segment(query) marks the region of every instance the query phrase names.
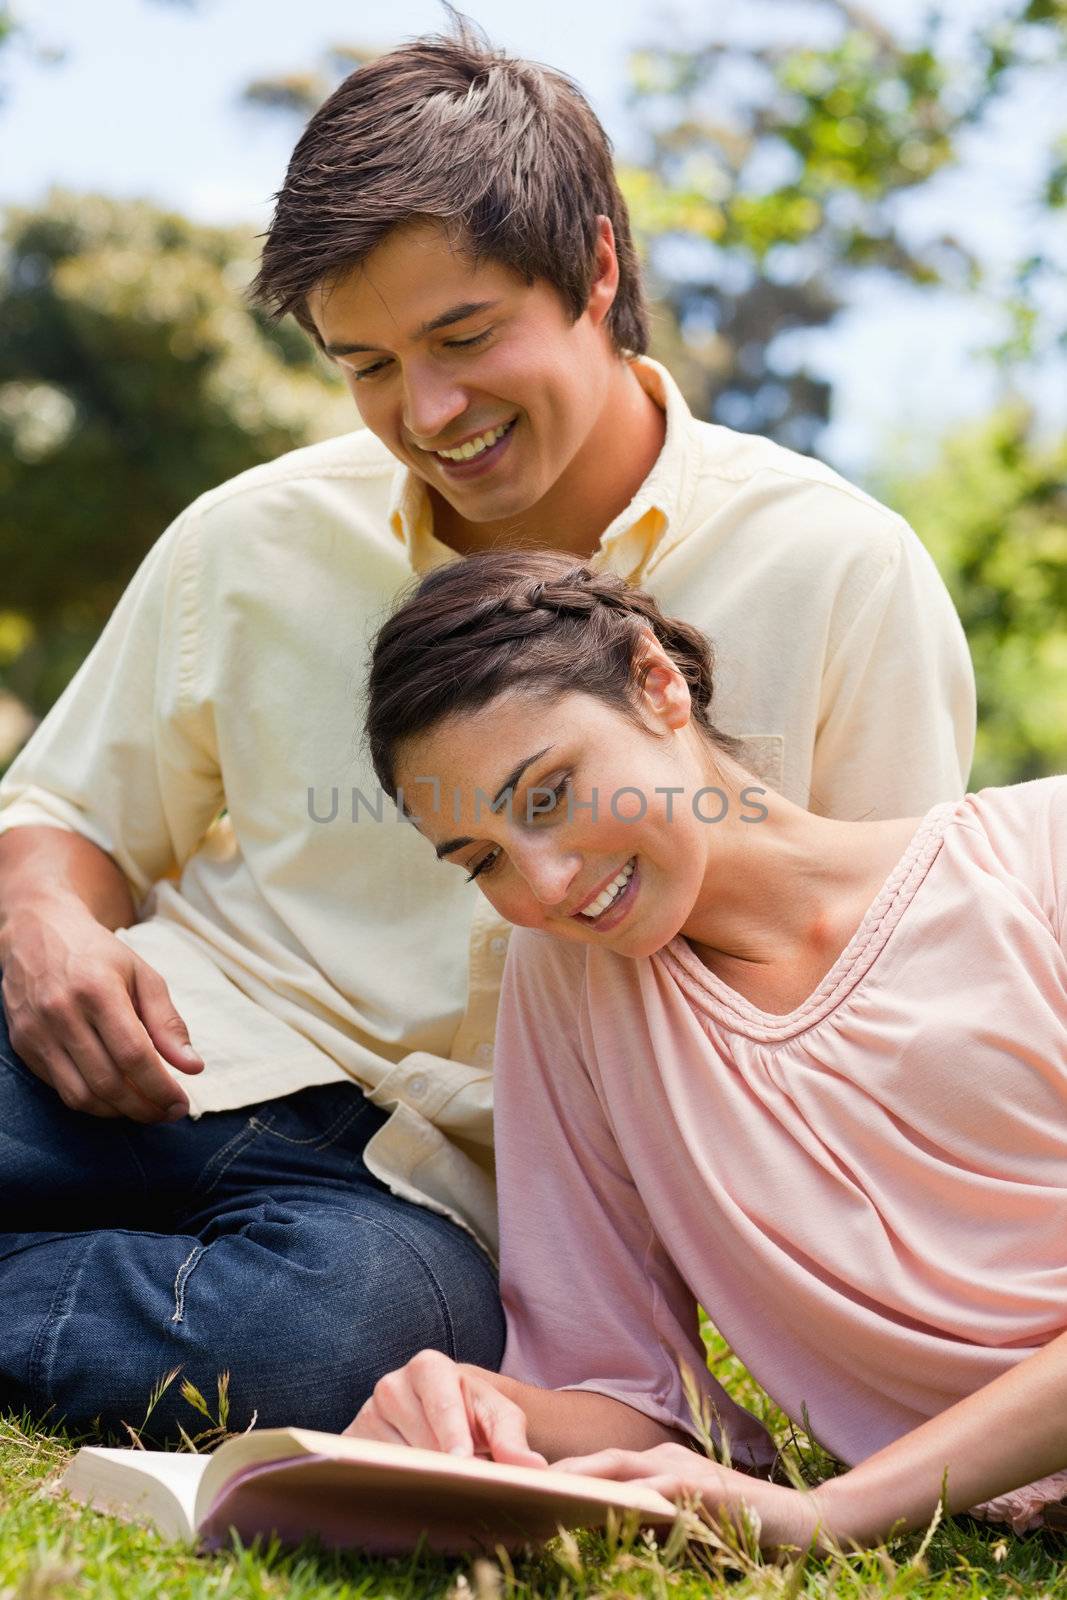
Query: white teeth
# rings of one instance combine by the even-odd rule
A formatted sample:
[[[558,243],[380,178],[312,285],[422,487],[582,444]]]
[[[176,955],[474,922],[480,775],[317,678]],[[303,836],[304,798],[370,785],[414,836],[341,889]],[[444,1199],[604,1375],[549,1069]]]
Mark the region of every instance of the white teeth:
[[[468,460],[480,454],[501,438],[511,424],[507,423],[488,431],[452,450],[439,450],[434,452],[437,456],[450,461],[459,461]]]
[[[621,892],[632,875],[634,868],[634,864],[631,860],[621,871],[613,881],[602,890],[595,900],[583,910],[582,915],[591,918],[595,918],[602,914]]]

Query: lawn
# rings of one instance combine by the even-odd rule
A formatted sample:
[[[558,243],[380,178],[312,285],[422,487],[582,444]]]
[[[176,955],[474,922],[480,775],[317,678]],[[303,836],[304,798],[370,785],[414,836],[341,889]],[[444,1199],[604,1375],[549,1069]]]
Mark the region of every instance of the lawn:
[[[55,1493],[55,1480],[72,1453],[74,1443],[61,1433],[36,1430],[24,1418],[0,1417],[0,1600],[70,1600],[91,1595],[126,1600],[165,1596],[167,1600],[311,1600],[413,1600],[427,1595],[452,1600],[526,1600],[549,1595],[563,1600],[643,1595],[684,1600],[727,1588],[737,1600],[798,1600],[839,1594],[849,1600],[943,1600],[1007,1600],[1022,1596],[1067,1600],[1067,1543],[1047,1534],[1016,1538],[1008,1531],[963,1520],[946,1521],[925,1535],[910,1535],[876,1551],[799,1562],[767,1563],[741,1545],[724,1546],[709,1532],[704,1543],[677,1534],[656,1544],[630,1528],[610,1536],[564,1535],[540,1553],[516,1560],[442,1561],[421,1553],[402,1561],[375,1561],[305,1546],[292,1552],[261,1545],[206,1556],[77,1506]],[[716,1373],[784,1439],[790,1430],[747,1375],[712,1336],[708,1348]],[[808,1440],[793,1438],[788,1448],[794,1461],[809,1479],[826,1466]]]

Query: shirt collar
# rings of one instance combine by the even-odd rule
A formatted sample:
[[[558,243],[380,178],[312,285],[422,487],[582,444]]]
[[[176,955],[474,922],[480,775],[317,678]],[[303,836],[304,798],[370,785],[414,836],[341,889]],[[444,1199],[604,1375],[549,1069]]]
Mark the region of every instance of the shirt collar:
[[[635,583],[641,580],[683,536],[685,515],[691,502],[696,479],[697,425],[679,389],[665,368],[648,357],[630,357],[630,363],[643,389],[666,414],[666,432],[663,446],[648,475],[627,507],[617,515],[602,535],[590,564],[611,570]],[[432,505],[425,483],[406,467],[399,465],[394,475],[389,508],[389,523],[394,535],[404,547],[413,570],[418,574],[456,558],[456,553],[434,536]]]

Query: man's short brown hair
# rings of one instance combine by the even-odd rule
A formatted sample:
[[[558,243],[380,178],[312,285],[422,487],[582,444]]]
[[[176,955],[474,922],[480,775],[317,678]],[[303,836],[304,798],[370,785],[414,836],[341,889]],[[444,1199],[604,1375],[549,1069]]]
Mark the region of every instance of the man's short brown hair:
[[[648,314],[627,211],[615,177],[609,138],[578,87],[562,73],[494,50],[468,20],[454,14],[450,36],[426,36],[396,49],[355,70],[314,114],[295,148],[266,239],[253,297],[278,317],[290,312],[314,335],[307,309],[308,292],[358,266],[395,226],[426,218],[454,228],[474,259],[491,259],[513,269],[529,283],[541,278],[554,286],[575,321],[585,310],[594,277],[598,215],[606,215],[613,224],[620,271],[619,288],[607,324],[617,350],[643,353],[648,344]]]

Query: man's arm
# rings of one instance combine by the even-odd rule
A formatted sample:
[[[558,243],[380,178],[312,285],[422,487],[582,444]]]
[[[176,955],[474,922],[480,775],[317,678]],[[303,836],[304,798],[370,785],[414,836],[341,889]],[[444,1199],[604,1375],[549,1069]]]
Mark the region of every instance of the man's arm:
[[[3,966],[4,927],[33,905],[48,901],[76,903],[107,931],[129,926],[136,921],[136,909],[125,877],[109,855],[83,836],[53,827],[29,826],[17,828],[0,837],[0,970]]]
[[[203,1067],[160,976],[113,935],[137,919],[126,877],[106,853],[83,836],[47,826],[12,827],[0,840],[0,965],[4,1006],[12,1045],[27,1066],[72,1109],[100,1116],[124,1115],[143,1123],[174,1119],[187,1113],[188,1101],[164,1067],[163,1060],[188,1073]]]
[[[223,801],[212,723],[194,676],[202,654],[198,633],[196,540],[184,540],[181,518],[147,555],[86,662],[0,782],[0,963],[3,999],[13,1046],[29,1067],[73,1109],[149,1122],[184,1114],[189,1104],[164,1063],[188,1073],[202,1069],[161,977],[114,934],[137,920],[137,905],[155,881],[188,858]]]

